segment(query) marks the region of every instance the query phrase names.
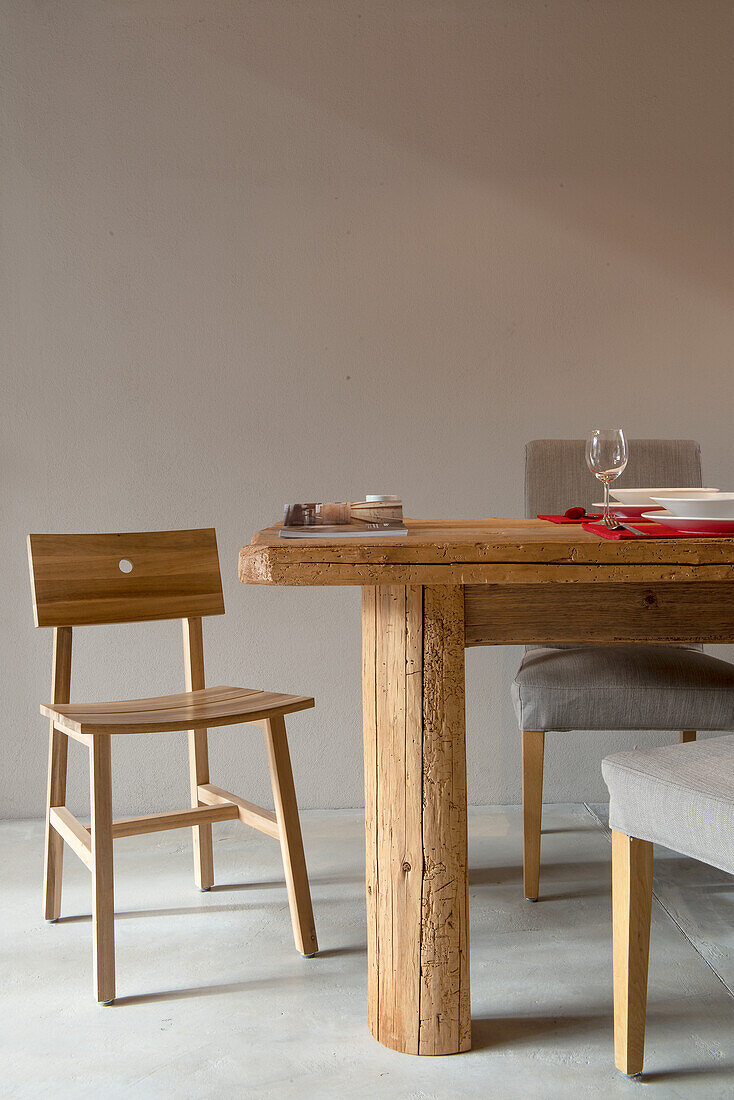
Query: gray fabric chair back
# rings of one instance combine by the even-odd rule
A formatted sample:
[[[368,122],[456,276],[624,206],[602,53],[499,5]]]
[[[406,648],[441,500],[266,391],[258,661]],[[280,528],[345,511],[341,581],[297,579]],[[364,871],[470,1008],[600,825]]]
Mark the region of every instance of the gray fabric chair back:
[[[603,499],[603,486],[587,469],[585,458],[585,440],[557,439],[531,440],[526,446],[525,492],[525,513],[527,518],[534,518],[538,513],[555,514],[575,505],[590,510],[592,503]],[[636,439],[628,441],[629,459],[626,469],[613,484],[619,487],[700,487],[702,483],[700,445],[692,440],[656,439]]]

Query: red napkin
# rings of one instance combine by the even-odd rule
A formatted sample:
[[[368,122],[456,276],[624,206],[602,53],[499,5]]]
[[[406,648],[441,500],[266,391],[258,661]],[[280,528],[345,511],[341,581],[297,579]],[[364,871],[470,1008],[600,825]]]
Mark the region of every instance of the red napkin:
[[[537,518],[559,524],[572,524],[577,525],[596,520],[601,519],[601,514],[585,515],[578,518],[570,518],[566,515],[538,514]]]
[[[609,529],[602,523],[597,523],[582,521],[582,529],[606,539],[617,540],[636,540],[670,538],[691,538],[714,537],[719,538],[727,536],[717,535],[709,536],[692,533],[684,533],[663,525],[648,521],[641,521],[646,525],[643,533],[637,534],[625,529],[615,530]],[[637,526],[638,521],[634,521],[633,526]]]

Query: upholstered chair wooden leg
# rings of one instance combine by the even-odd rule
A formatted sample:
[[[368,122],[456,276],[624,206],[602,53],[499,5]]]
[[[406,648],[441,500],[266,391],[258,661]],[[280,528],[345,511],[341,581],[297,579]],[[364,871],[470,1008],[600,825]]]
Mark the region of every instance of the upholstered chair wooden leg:
[[[297,950],[305,956],[312,956],[318,951],[318,947],[300,825],[284,719],[279,716],[265,721],[265,736],[272,787],[294,937]]]
[[[626,1075],[640,1074],[643,1068],[653,873],[653,845],[613,830],[612,842],[614,1025],[615,1065]]]
[[[697,731],[691,730],[684,730],[680,732],[680,743],[684,743],[695,742],[697,737]]]
[[[544,732],[536,731],[522,731],[522,787],[523,809],[523,876],[524,894],[527,900],[537,901],[539,889],[539,873],[542,811],[544,750]]]
[[[94,978],[97,1001],[108,1004],[115,998],[114,913],[113,851],[110,734],[93,735],[90,751],[91,854],[93,914]]]

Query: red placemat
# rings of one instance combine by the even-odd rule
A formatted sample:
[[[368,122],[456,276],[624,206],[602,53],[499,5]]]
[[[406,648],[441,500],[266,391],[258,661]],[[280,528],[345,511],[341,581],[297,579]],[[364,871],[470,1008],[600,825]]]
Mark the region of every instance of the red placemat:
[[[582,521],[581,525],[583,529],[602,538],[614,540],[639,540],[669,538],[704,538],[708,537],[721,538],[726,536],[719,534],[708,535],[692,533],[684,533],[663,525],[648,521],[642,521],[645,525],[644,532],[637,534],[625,529],[617,530],[608,529],[603,523],[597,523]],[[636,521],[632,526],[636,526],[641,521]]]

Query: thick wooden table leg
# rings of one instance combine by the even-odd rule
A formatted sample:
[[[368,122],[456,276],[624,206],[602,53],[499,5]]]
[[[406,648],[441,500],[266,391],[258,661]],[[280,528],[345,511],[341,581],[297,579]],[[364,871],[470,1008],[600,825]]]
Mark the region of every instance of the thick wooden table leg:
[[[370,1031],[384,1045],[405,1053],[441,1055],[470,1049],[469,948],[468,931],[463,589],[459,586],[383,586],[363,588],[363,669],[367,859],[368,986]]]

